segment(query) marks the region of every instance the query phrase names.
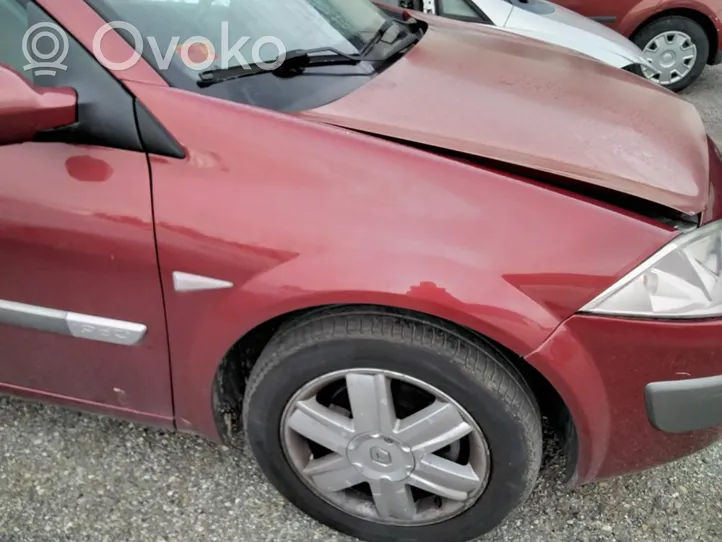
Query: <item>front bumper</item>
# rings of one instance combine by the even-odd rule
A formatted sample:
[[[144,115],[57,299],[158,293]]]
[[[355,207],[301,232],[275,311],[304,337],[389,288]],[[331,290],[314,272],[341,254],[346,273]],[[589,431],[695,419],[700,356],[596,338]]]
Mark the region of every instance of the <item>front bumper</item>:
[[[645,388],[646,405],[648,416],[652,425],[659,430],[671,433],[679,433],[699,430],[722,425],[722,376],[704,378],[650,383]]]
[[[722,388],[718,387],[722,376],[722,320],[690,321],[653,321],[581,315],[571,316],[539,349],[527,357],[528,362],[544,375],[560,394],[571,414],[577,445],[572,486],[644,469],[672,461],[704,448],[722,437]]]

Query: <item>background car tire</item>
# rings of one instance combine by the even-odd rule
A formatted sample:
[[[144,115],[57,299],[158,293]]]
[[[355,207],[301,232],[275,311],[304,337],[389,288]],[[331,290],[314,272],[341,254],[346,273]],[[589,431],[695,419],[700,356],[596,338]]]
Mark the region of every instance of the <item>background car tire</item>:
[[[339,308],[313,313],[280,329],[264,350],[250,376],[244,401],[244,424],[249,445],[262,470],[274,486],[299,509],[334,529],[367,541],[466,542],[490,531],[527,498],[535,483],[542,457],[542,432],[539,408],[527,384],[498,348],[474,335],[437,321],[399,312],[372,307],[368,308]],[[364,367],[397,372],[431,384],[449,396],[469,414],[481,429],[487,441],[491,464],[490,475],[483,491],[474,504],[451,519],[421,526],[391,525],[362,519],[330,504],[311,489],[296,473],[283,449],[281,431],[286,405],[304,384],[334,371]]]
[[[665,36],[672,37],[676,32],[688,36],[690,41],[696,48],[696,58],[686,74],[680,79],[669,84],[663,84],[664,87],[674,92],[678,92],[690,86],[700,77],[708,61],[710,46],[709,39],[704,30],[698,23],[686,17],[674,15],[658,19],[642,27],[633,38],[635,44],[646,53],[645,49],[656,39]],[[642,76],[659,83],[657,79],[648,77],[642,68],[637,71]],[[674,54],[673,50],[667,53]]]

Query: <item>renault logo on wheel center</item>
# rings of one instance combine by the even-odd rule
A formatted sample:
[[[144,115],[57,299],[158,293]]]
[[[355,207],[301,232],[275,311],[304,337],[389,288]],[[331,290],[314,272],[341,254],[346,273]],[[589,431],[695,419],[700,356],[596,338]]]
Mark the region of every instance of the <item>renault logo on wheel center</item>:
[[[391,456],[389,452],[377,446],[370,449],[370,456],[372,461],[380,465],[386,466],[391,464]]]
[[[346,450],[347,457],[352,466],[369,479],[376,480],[400,481],[405,479],[414,471],[416,464],[411,448],[398,440],[383,436],[377,433],[362,434],[350,440]]]

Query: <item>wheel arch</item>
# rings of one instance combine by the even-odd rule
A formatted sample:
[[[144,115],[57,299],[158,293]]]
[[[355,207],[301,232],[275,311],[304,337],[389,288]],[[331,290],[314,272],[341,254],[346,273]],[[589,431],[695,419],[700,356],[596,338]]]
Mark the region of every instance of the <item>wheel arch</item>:
[[[561,395],[544,375],[522,357],[497,341],[469,327],[448,319],[424,312],[385,305],[363,304],[328,304],[311,306],[277,315],[259,324],[239,338],[231,347],[218,365],[212,385],[213,410],[216,427],[223,443],[229,446],[236,444],[242,431],[242,407],[247,379],[265,347],[277,331],[292,320],[310,315],[315,312],[337,309],[373,310],[377,309],[392,310],[400,315],[438,322],[459,330],[470,336],[487,343],[501,352],[504,356],[522,376],[531,389],[554,438],[545,438],[545,452],[549,446],[560,446],[565,459],[567,479],[571,479],[576,471],[578,456],[578,443],[576,426],[569,408]]]
[[[719,49],[719,34],[717,29],[709,15],[699,10],[689,7],[675,7],[658,12],[639,23],[630,35],[632,42],[642,30],[648,25],[656,21],[666,17],[675,16],[685,17],[697,23],[701,26],[708,38],[710,43],[710,49],[707,64],[712,64]]]

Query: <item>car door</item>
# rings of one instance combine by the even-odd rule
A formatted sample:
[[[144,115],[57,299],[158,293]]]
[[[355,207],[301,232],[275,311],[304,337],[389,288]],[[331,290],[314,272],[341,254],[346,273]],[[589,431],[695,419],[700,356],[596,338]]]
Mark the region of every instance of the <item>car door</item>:
[[[596,21],[616,29],[616,28],[631,11],[656,5],[660,0],[555,0],[555,3],[579,13]]]
[[[41,59],[23,53],[22,40],[31,25],[62,37],[63,32],[38,5],[18,0],[0,0],[0,62],[11,66],[39,86],[72,86],[78,94],[79,116],[77,125],[67,132],[48,134],[47,140],[0,146],[0,392],[53,400],[90,409],[165,424],[172,423],[172,405],[165,317],[156,253],[148,160],[138,140],[133,98],[69,35],[63,67],[50,74],[37,69],[24,70],[28,63],[41,67]],[[28,35],[27,43],[39,45],[43,39]]]

